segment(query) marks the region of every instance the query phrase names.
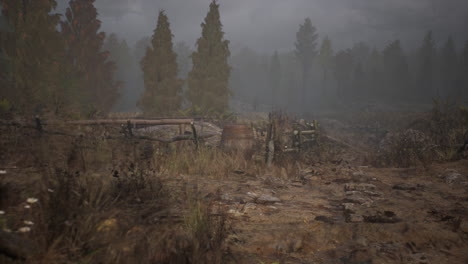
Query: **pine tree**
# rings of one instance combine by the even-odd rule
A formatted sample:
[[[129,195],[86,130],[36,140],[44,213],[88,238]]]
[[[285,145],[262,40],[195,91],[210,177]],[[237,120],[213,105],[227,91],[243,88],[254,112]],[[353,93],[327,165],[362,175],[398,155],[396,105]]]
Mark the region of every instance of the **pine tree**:
[[[316,48],[317,44],[317,40],[318,36],[316,28],[312,24],[310,18],[305,18],[304,24],[300,25],[299,31],[296,34],[295,52],[296,56],[300,63],[302,68],[302,96],[301,94],[303,108],[305,106],[306,96],[306,90],[309,85],[308,81],[313,62],[317,54]]]
[[[139,106],[145,113],[157,115],[168,115],[173,113],[180,109],[182,100],[181,94],[183,82],[177,77],[178,73],[178,68],[176,60],[176,54],[173,50],[172,33],[170,29],[170,24],[164,11],[160,10],[156,28],[152,37],[151,46],[147,48],[146,54],[141,63],[144,76],[145,91],[139,102]]]
[[[459,97],[463,100],[467,100],[468,102],[468,41],[466,41],[460,57],[459,68],[459,73],[458,71],[460,81],[461,81],[458,94],[459,94]]]
[[[395,101],[391,99],[401,99],[408,94],[408,88],[410,76],[409,75],[409,69],[407,59],[402,48],[399,40],[396,40],[388,45],[383,52],[383,63],[384,77],[385,89],[384,94],[388,100]]]
[[[119,82],[114,81],[114,74],[116,70],[116,66],[114,62],[108,60],[110,53],[102,50],[103,43],[105,39],[105,32],[99,32],[101,22],[97,18],[97,11],[94,5],[95,0],[71,0],[65,14],[65,21],[61,22],[62,34],[66,43],[66,56],[68,63],[74,66],[82,83],[81,89],[78,93],[81,97],[78,103],[82,106],[82,110],[91,111],[109,111],[118,97]]]
[[[269,85],[271,89],[271,104],[273,108],[277,107],[279,103],[278,96],[279,96],[282,78],[282,74],[281,63],[279,59],[279,56],[277,51],[275,51],[272,57],[271,57],[269,69]]]
[[[366,63],[367,75],[367,91],[369,95],[374,97],[378,97],[382,95],[382,73],[383,69],[382,60],[382,56],[378,50],[375,47],[371,52],[368,58]]]
[[[57,29],[60,15],[52,13],[57,4],[55,0],[32,1],[0,0],[3,15],[10,30],[0,33],[0,44],[4,60],[4,64],[8,71],[3,73],[0,79],[1,92],[0,97],[4,97],[11,101],[19,110],[30,113],[48,107],[52,100],[58,93],[58,84],[57,80],[58,70],[58,60],[62,46]]]
[[[457,76],[458,78],[457,69],[457,55],[455,45],[453,38],[449,36],[441,52],[441,58],[440,68],[442,83],[442,90],[445,91],[445,95],[452,96],[456,96],[457,92]]]
[[[319,56],[319,62],[322,69],[323,75],[323,84],[324,82],[323,88],[324,86],[323,95],[324,93],[325,95],[328,82],[328,76],[332,66],[333,58],[333,52],[331,40],[330,40],[327,35],[323,40],[321,46]]]
[[[432,35],[432,31],[428,31],[425,36],[421,47],[419,51],[419,77],[418,79],[420,96],[422,99],[426,99],[432,97],[433,93],[433,72],[435,52],[435,44]],[[439,93],[437,89],[435,96],[439,96]]]
[[[197,42],[197,50],[192,54],[193,68],[188,77],[188,86],[187,97],[189,102],[194,106],[200,107],[202,110],[207,111],[225,112],[228,108],[230,92],[228,87],[231,68],[228,64],[228,59],[230,55],[229,47],[229,41],[224,40],[224,33],[222,30],[222,25],[220,20],[219,5],[215,0],[213,0],[208,13],[202,26],[202,35]]]
[[[337,82],[337,95],[340,99],[344,99],[345,97],[350,95],[349,91],[346,90],[346,87],[349,87],[354,64],[352,55],[350,49],[348,49],[343,51],[339,51],[334,58],[334,75]]]
[[[352,85],[353,89],[353,94],[355,98],[359,98],[365,95],[365,75],[362,64],[361,62],[358,62],[354,68]]]

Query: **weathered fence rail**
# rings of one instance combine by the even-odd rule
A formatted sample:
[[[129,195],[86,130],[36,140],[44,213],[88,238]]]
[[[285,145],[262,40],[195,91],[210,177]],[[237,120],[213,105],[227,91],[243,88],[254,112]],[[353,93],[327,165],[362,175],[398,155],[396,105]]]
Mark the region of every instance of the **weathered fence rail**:
[[[76,126],[97,126],[101,125],[106,126],[118,126],[123,128],[123,133],[125,137],[140,140],[156,141],[163,143],[171,143],[179,141],[193,141],[198,149],[199,141],[200,140],[212,137],[218,135],[213,133],[198,133],[198,132],[195,126],[195,119],[187,118],[172,118],[150,119],[107,119],[85,120],[66,120],[62,121],[58,120],[42,120],[38,117],[37,117],[30,121],[20,120],[0,120],[0,126],[12,126],[22,128],[34,129],[41,133],[46,134],[58,135],[76,137],[80,136],[83,137],[83,134],[71,133],[60,131],[54,131],[44,128],[48,126]],[[138,127],[157,126],[161,126],[163,125],[175,125],[179,126],[179,134],[171,138],[159,138],[139,135],[135,135],[133,129]],[[182,134],[185,130],[184,125],[189,125],[191,128],[191,134],[189,135]],[[105,136],[104,139],[121,139],[121,137]]]

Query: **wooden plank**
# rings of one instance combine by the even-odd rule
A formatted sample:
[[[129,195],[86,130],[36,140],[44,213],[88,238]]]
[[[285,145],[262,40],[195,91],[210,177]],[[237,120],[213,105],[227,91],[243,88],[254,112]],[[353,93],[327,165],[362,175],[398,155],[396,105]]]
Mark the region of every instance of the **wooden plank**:
[[[64,124],[62,123],[73,125],[126,125],[129,123],[133,125],[149,125],[147,126],[156,125],[169,125],[190,124],[195,121],[192,119],[171,119],[149,120],[139,120],[135,119],[127,120],[122,119],[118,120],[102,119],[100,120],[79,120],[60,122],[48,122],[48,124]]]

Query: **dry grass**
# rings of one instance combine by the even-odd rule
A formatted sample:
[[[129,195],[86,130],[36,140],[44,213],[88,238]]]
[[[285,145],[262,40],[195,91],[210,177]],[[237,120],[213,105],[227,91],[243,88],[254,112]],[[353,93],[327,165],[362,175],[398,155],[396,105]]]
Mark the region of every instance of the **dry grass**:
[[[34,223],[30,231],[20,235],[37,245],[37,253],[22,261],[4,260],[10,263],[198,263],[223,263],[227,251],[224,241],[228,232],[227,219],[223,209],[214,207],[213,203],[185,193],[181,186],[168,188],[163,179],[168,176],[187,173],[208,176],[224,177],[230,170],[245,167],[246,161],[226,156],[215,149],[201,149],[197,151],[191,146],[180,147],[175,150],[159,144],[136,142],[128,139],[116,140],[106,140],[95,134],[110,133],[99,129],[84,131],[86,136],[75,138],[44,135],[40,136],[28,131],[14,135],[2,134],[2,142],[10,154],[5,164],[26,164],[37,171],[32,178],[13,177],[14,186],[2,182],[0,204],[7,213],[0,219],[1,229],[9,229],[16,233],[26,220]],[[24,209],[26,197],[36,197],[38,202]],[[174,192],[187,197],[173,197]]]

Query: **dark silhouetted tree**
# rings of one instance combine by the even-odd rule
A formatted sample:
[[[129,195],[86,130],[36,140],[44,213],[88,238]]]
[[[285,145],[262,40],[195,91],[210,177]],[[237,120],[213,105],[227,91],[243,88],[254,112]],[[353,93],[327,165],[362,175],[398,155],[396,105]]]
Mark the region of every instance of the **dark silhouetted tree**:
[[[181,108],[182,98],[181,94],[183,82],[177,77],[178,73],[178,68],[176,60],[176,54],[173,50],[172,33],[170,29],[170,24],[164,11],[160,10],[156,28],[152,37],[152,45],[147,48],[146,54],[142,60],[141,65],[144,76],[145,91],[139,102],[139,106],[146,113],[158,115],[168,115],[174,113]]]
[[[44,109],[52,104],[61,93],[57,78],[59,70],[59,60],[63,47],[57,29],[60,15],[52,13],[57,4],[55,0],[31,1],[7,0],[0,0],[2,8],[2,14],[9,30],[0,32],[0,45],[5,67],[9,70],[1,73],[0,82],[0,97],[6,98],[19,110],[29,113]]]
[[[316,49],[318,36],[316,28],[312,24],[310,18],[305,18],[304,24],[300,25],[299,31],[296,34],[295,53],[297,58],[301,65],[302,69],[302,94],[301,92],[302,105],[304,108],[306,100],[307,88],[309,85],[309,81],[312,65],[317,53]]]
[[[418,82],[420,97],[421,99],[426,100],[433,96],[433,72],[435,52],[435,44],[432,35],[432,31],[428,31],[425,36],[422,45],[419,50],[419,71]],[[435,92],[435,96],[439,96],[438,88]]]
[[[378,50],[375,47],[371,52],[368,58],[366,63],[367,75],[367,92],[370,97],[378,98],[382,95],[383,87],[382,73],[383,71],[383,61],[382,56]]]
[[[460,56],[459,68],[458,75],[459,73],[460,84],[458,93],[461,100],[468,100],[468,41],[466,41],[464,45],[464,47]]]
[[[330,39],[329,39],[327,35],[323,40],[321,46],[319,56],[319,62],[322,69],[323,83],[323,90],[322,92],[324,95],[327,88],[329,74],[332,68],[333,60],[333,54],[332,43]]]
[[[106,112],[110,110],[118,97],[118,92],[120,83],[113,80],[116,67],[114,62],[108,60],[110,53],[102,50],[103,43],[105,39],[105,32],[99,32],[101,22],[97,18],[98,13],[94,5],[94,0],[71,0],[65,14],[65,20],[61,22],[62,34],[66,43],[66,57],[69,63],[75,67],[82,82],[80,93],[82,110],[89,113],[96,112]]]
[[[334,58],[334,74],[337,84],[337,96],[341,99],[345,99],[345,97],[350,95],[350,89],[351,84],[350,82],[352,75],[354,64],[352,54],[350,49],[348,49],[343,51],[339,51]]]
[[[384,82],[385,88],[384,95],[386,99],[392,102],[407,97],[408,93],[410,75],[409,77],[409,71],[407,59],[402,48],[399,40],[396,40],[388,45],[383,52],[383,60]]]
[[[202,35],[197,41],[197,50],[192,54],[193,68],[188,77],[188,83],[187,100],[194,106],[199,107],[205,111],[225,112],[228,108],[230,92],[228,87],[231,67],[228,64],[228,59],[230,55],[229,47],[229,41],[224,40],[224,33],[222,30],[222,25],[220,20],[219,5],[215,0],[213,0],[210,5],[209,11],[202,25]]]
[[[457,55],[456,51],[455,44],[452,37],[448,37],[448,38],[440,53],[440,62],[439,66],[440,68],[442,91],[445,91],[445,96],[457,97],[458,84],[458,66]]]
[[[362,64],[361,62],[358,62],[354,68],[352,84],[353,97],[361,99],[365,94],[366,90],[365,89],[365,75]]]

